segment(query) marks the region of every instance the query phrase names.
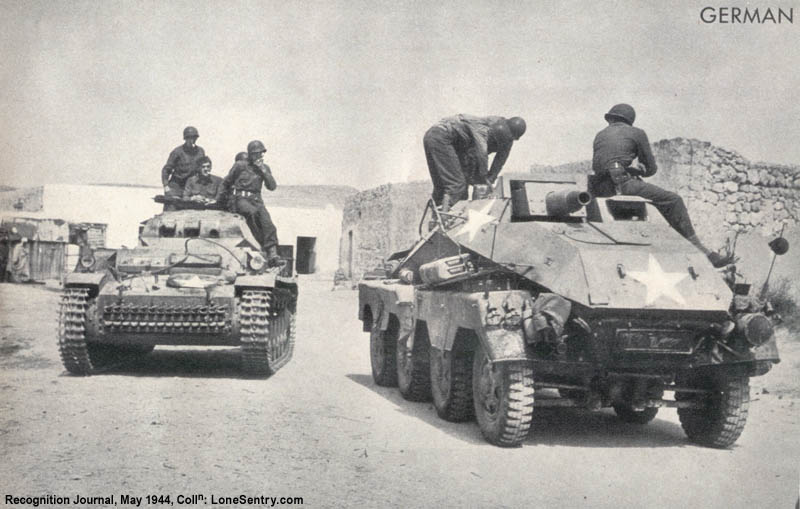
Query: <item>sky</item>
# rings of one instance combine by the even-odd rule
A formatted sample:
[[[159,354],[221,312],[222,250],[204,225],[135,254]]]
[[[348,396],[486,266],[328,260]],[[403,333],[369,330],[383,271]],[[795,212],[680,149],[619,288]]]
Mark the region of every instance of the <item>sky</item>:
[[[518,172],[534,164],[557,164],[590,159],[593,135],[604,126],[603,115],[614,103],[627,102],[637,108],[637,126],[646,130],[651,141],[677,137],[696,138],[735,151],[752,160],[800,165],[800,2],[731,2],[729,6],[794,9],[794,24],[703,24],[699,12],[708,2],[614,1],[460,1],[432,0],[228,1],[0,0],[0,185],[31,186],[47,183],[115,183],[160,185],[160,171],[172,149],[182,143],[182,129],[189,124],[200,129],[199,143],[213,160],[215,174],[226,175],[236,154],[255,138],[267,144],[266,160],[280,184],[336,184],[364,189],[387,183],[428,178],[421,137],[438,119],[458,113],[525,117],[529,130],[515,145],[505,169]]]

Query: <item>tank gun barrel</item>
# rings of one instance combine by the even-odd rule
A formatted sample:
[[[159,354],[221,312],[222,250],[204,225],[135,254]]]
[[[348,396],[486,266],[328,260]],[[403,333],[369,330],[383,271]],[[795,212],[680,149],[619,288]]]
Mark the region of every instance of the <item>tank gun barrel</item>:
[[[547,194],[545,198],[545,202],[547,214],[551,216],[565,216],[577,211],[588,204],[592,198],[591,194],[585,191],[566,190],[554,191]]]

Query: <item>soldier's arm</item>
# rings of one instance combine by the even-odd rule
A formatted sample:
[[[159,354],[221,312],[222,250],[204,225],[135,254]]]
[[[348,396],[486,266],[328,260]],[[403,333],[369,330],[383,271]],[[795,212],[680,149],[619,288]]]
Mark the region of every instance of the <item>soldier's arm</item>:
[[[657,165],[654,156],[653,156],[650,143],[646,134],[643,130],[638,130],[637,145],[637,158],[639,161],[645,168],[644,177],[649,177],[653,175],[657,172]]]
[[[260,168],[263,173],[264,185],[268,190],[273,191],[277,188],[277,184],[274,178],[268,165],[262,164]]]
[[[513,136],[507,126],[501,124],[494,127],[493,135],[497,146],[497,150],[493,159],[492,164],[487,176],[489,183],[494,183],[508,158],[513,144]]]
[[[598,135],[596,135],[593,144],[593,148],[592,169],[593,173],[599,175],[603,170],[600,152],[598,149]]]
[[[474,142],[477,162],[477,171],[480,178],[488,182],[488,141],[486,137],[475,131],[469,123],[465,121],[465,124]]]
[[[162,182],[162,186],[166,188],[173,173],[175,169],[177,161],[177,155],[173,150],[170,154],[166,163],[162,169],[162,175],[161,173]]]
[[[223,179],[221,187],[226,191],[230,188],[238,175],[239,171],[240,171],[240,167],[237,161],[232,167],[229,171],[228,175]]]
[[[183,191],[183,195],[181,196],[185,199],[187,199],[191,198],[192,194],[192,190],[194,187],[194,177],[190,177],[187,181]]]

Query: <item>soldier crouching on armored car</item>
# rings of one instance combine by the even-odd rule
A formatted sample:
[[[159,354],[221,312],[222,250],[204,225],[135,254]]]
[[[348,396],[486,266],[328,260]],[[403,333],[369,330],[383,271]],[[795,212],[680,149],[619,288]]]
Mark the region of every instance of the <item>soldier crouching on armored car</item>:
[[[644,130],[634,127],[635,111],[633,107],[625,103],[615,105],[606,113],[605,118],[609,125],[598,133],[594,139],[592,167],[594,174],[589,177],[589,191],[593,196],[606,197],[616,194],[638,196],[650,200],[667,221],[671,227],[693,244],[708,257],[714,267],[722,267],[733,262],[733,256],[729,254],[722,254],[708,250],[697,236],[683,200],[679,195],[643,181],[640,177],[650,177],[656,173],[657,167],[648,138]],[[630,167],[634,159],[639,159],[639,169]]]
[[[509,155],[513,143],[523,135],[526,129],[526,122],[520,117],[506,118],[498,116],[478,117],[462,114],[442,119],[427,131],[423,140],[427,163],[433,184],[433,200],[445,214],[455,203],[468,197],[468,185],[474,185],[476,195],[486,195],[500,172]],[[487,167],[489,153],[495,153],[491,168]]]
[[[265,207],[261,197],[261,189],[262,185],[271,191],[275,190],[277,185],[269,167],[263,161],[263,155],[266,149],[263,143],[257,139],[247,144],[247,160],[237,160],[223,181],[223,187],[230,196],[230,208],[232,212],[238,213],[244,216],[251,231],[261,245],[266,257],[269,266],[279,266],[282,262],[277,252],[278,241],[276,229]]]
[[[164,205],[164,211],[177,210],[174,200],[183,198],[184,188],[188,179],[196,172],[200,159],[205,156],[204,149],[196,144],[199,134],[195,127],[187,126],[183,132],[184,144],[172,150],[165,165],[162,170],[162,183],[167,200]]]

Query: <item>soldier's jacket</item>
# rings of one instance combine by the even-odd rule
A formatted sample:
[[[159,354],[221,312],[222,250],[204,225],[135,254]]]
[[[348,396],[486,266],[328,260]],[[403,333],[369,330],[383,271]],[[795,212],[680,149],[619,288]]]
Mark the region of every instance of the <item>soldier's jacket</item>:
[[[610,124],[596,135],[593,145],[593,155],[592,168],[595,174],[605,176],[610,165],[615,162],[627,168],[635,158],[645,167],[645,178],[654,175],[657,170],[657,165],[651,149],[647,135],[643,130],[619,121]]]
[[[268,165],[261,163],[257,165],[249,161],[242,160],[235,163],[223,181],[223,185],[226,190],[230,188],[247,191],[260,195],[262,183],[268,190],[272,191],[276,189],[277,185],[275,180]]]
[[[184,200],[198,195],[209,199],[218,201],[223,191],[222,178],[214,175],[205,176],[197,174],[190,177],[186,183],[183,194]]]
[[[162,170],[162,185],[165,186],[171,181],[183,186],[188,179],[198,168],[198,160],[205,156],[204,148],[197,146],[190,149],[184,144],[172,150],[165,165]]]

